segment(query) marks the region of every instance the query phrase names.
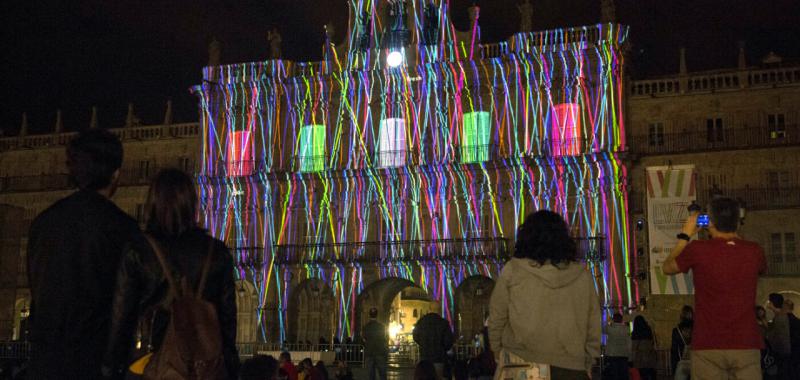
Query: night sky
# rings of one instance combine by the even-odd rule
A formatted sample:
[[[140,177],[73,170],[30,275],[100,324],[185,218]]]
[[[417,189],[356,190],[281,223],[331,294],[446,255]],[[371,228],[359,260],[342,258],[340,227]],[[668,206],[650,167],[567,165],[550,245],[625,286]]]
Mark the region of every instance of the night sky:
[[[328,20],[333,20],[339,38],[343,38],[347,23],[346,0],[255,0],[201,1],[177,0],[147,2],[128,0],[10,0],[1,6],[2,49],[0,53],[0,75],[2,87],[0,102],[0,127],[7,135],[15,135],[19,128],[22,112],[27,112],[30,134],[52,130],[57,109],[62,109],[65,130],[78,130],[88,127],[91,105],[98,105],[100,127],[119,127],[124,124],[128,102],[133,102],[143,125],[161,123],[167,99],[173,99],[174,122],[198,120],[196,100],[186,90],[200,81],[202,68],[208,61],[208,43],[214,36],[222,42],[222,63],[231,63],[262,60],[268,57],[267,31],[275,27],[282,33],[284,58],[306,61],[320,59],[323,27]],[[772,50],[791,62],[800,56],[800,0],[616,0],[618,21],[631,26],[631,48],[628,63],[635,78],[677,72],[679,46],[686,46],[689,71],[736,66],[738,40],[746,41],[749,64],[756,62]],[[532,0],[534,7],[534,28],[540,29],[591,24],[599,21],[599,0]],[[501,41],[514,33],[519,23],[516,0],[480,0],[483,42]],[[458,29],[466,29],[468,0],[451,0],[453,21]]]

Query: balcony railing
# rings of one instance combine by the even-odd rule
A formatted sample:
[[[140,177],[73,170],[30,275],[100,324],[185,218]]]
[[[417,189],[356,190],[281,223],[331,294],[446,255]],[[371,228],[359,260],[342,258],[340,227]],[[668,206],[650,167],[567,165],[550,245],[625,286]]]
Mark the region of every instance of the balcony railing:
[[[165,138],[178,138],[199,136],[201,129],[199,123],[180,123],[182,124],[158,125],[115,128],[109,130],[120,138],[124,142],[128,141],[149,140]],[[0,138],[0,151],[16,149],[27,149],[66,145],[77,133],[75,132],[65,132],[63,133],[54,133],[50,134],[8,137]]]
[[[767,276],[800,276],[800,263],[797,256],[788,257],[768,255],[768,265]]]
[[[0,360],[28,360],[30,353],[30,344],[26,342],[20,341],[5,341],[0,343]]]
[[[318,172],[326,170],[326,161],[327,157],[323,155],[324,156],[296,156],[293,161],[293,171],[298,172],[304,172],[309,173]]]
[[[497,160],[499,156],[498,151],[498,147],[495,145],[475,145],[469,146],[465,145],[465,146],[456,147],[457,157],[457,161],[461,163],[476,163]]]
[[[509,253],[505,238],[493,238],[484,238],[424,240],[357,242],[330,244],[309,244],[275,245],[275,263],[281,265],[308,264],[376,263],[383,263],[417,261],[453,261],[466,259],[473,260],[498,260],[505,261]]]
[[[376,152],[375,157],[376,157],[375,162],[377,167],[386,168],[410,166],[414,164],[418,160],[418,156],[414,150],[394,150],[392,151],[380,151]]]
[[[629,148],[631,152],[648,155],[653,154],[666,154],[717,150],[740,149],[796,145],[800,144],[800,125],[787,125],[780,127],[771,127],[731,128],[723,130],[723,134],[710,136],[706,131],[688,131],[684,132],[653,135],[634,135],[629,138]]]
[[[698,204],[708,204],[715,194],[715,193],[723,196],[738,200],[748,210],[763,210],[776,209],[795,208],[800,207],[800,186],[794,185],[795,186],[773,187],[763,187],[725,188],[712,191],[711,190],[699,188],[697,192]]]
[[[70,188],[69,178],[68,174],[42,174],[44,175],[5,177],[0,177],[0,192],[22,192],[45,191],[62,190]]]

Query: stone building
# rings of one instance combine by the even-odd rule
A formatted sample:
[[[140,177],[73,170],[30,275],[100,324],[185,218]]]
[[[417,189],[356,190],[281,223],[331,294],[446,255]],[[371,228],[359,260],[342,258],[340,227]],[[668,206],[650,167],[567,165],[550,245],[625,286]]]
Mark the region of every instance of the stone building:
[[[739,61],[735,68],[696,72],[687,71],[684,50],[680,51],[680,73],[628,82],[626,118],[629,147],[631,218],[644,221],[635,232],[641,258],[637,271],[643,288],[654,285],[655,275],[647,268],[652,247],[648,245],[646,168],[693,166],[695,171],[691,179],[695,185],[697,203],[704,206],[717,194],[739,199],[745,209],[745,219],[740,231],[744,238],[759,242],[765,251],[770,271],[759,283],[758,302],[763,304],[770,292],[780,292],[800,304],[800,254],[797,243],[800,228],[800,63],[785,62],[772,53],[757,64],[747,64],[743,45],[739,53]],[[677,321],[681,306],[693,303],[690,295],[660,295],[658,290],[648,288],[643,294],[652,294],[647,302],[651,310],[649,315],[655,320],[664,345],[669,345],[669,331]]]
[[[65,146],[75,132],[63,132],[57,120],[55,133],[39,135],[27,135],[24,131],[18,136],[0,138],[0,241],[0,334],[0,340],[12,339],[20,337],[20,321],[27,313],[29,294],[25,268],[27,232],[33,218],[56,201],[74,191],[68,180],[65,161],[66,157]],[[112,200],[121,208],[142,223],[147,188],[150,177],[162,168],[174,167],[193,172],[197,161],[200,132],[199,123],[145,126],[130,125],[110,130],[122,140],[124,151],[124,162],[121,170],[120,187]]]
[[[195,87],[202,115],[202,161],[198,166],[203,224],[234,249],[238,275],[251,286],[256,325],[251,325],[259,340],[296,342],[357,336],[370,308],[378,308],[380,320],[389,323],[398,294],[413,286],[425,293],[460,336],[470,337],[482,327],[495,277],[512,251],[517,227],[529,212],[548,207],[566,216],[579,243],[581,257],[596,276],[597,289],[607,310],[635,307],[640,295],[632,272],[630,222],[627,217],[626,171],[619,156],[626,144],[621,112],[625,102],[622,65],[627,28],[613,24],[519,33],[498,44],[481,44],[478,6],[469,8],[470,30],[458,32],[451,24],[447,2],[378,1],[350,9],[349,31],[338,45],[329,27],[322,62],[275,60],[206,67],[203,83]]]

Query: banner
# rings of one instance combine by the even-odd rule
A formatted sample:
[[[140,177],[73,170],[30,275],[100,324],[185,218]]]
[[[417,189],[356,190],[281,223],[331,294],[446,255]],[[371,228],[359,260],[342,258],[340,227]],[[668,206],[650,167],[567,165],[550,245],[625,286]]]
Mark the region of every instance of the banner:
[[[647,189],[647,210],[650,274],[650,284],[651,294],[679,295],[694,294],[692,274],[680,274],[669,276],[663,274],[661,268],[663,262],[669,255],[677,241],[676,236],[680,231],[688,215],[687,207],[696,199],[696,188],[694,170],[694,165],[648,167],[646,171]]]

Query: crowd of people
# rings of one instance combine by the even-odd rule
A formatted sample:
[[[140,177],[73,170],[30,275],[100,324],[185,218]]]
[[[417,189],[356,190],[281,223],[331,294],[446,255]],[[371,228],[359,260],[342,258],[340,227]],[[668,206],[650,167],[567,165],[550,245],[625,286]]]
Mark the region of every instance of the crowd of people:
[[[202,371],[208,378],[318,380],[354,378],[346,362],[339,359],[330,367],[306,357],[295,366],[288,351],[276,358],[258,355],[241,364],[235,344],[236,312],[233,257],[226,246],[197,225],[198,200],[193,178],[174,168],[157,173],[148,191],[145,230],[110,200],[116,190],[123,154],[120,141],[108,131],[96,129],[81,133],[67,145],[67,166],[78,191],[59,201],[35,218],[29,232],[28,267],[31,295],[29,330],[31,353],[27,375],[33,379],[120,379],[138,371],[153,379],[170,371]],[[602,372],[607,379],[655,379],[655,335],[648,321],[640,314],[633,319],[632,332],[622,313],[614,313],[607,325],[602,323],[603,312],[592,275],[581,261],[567,223],[559,214],[544,209],[528,215],[518,229],[514,255],[498,276],[490,302],[483,351],[466,361],[454,360],[451,350],[455,340],[449,322],[434,312],[423,316],[416,325],[412,336],[419,347],[420,360],[415,369],[414,379],[457,379],[520,378],[539,380],[589,379],[601,355],[602,333],[607,334]],[[754,307],[758,276],[767,269],[762,248],[738,236],[739,204],[724,197],[711,201],[708,231],[712,239],[691,241],[698,230],[698,211],[691,212],[661,270],[666,274],[693,272],[695,291],[695,308],[685,307],[671,337],[671,366],[677,379],[793,379],[800,375],[800,327],[791,302],[779,294],[770,294],[767,308]],[[378,310],[372,309],[361,334],[369,380],[387,379],[388,343],[387,328],[378,318]],[[186,353],[191,354],[193,368],[186,367]]]

